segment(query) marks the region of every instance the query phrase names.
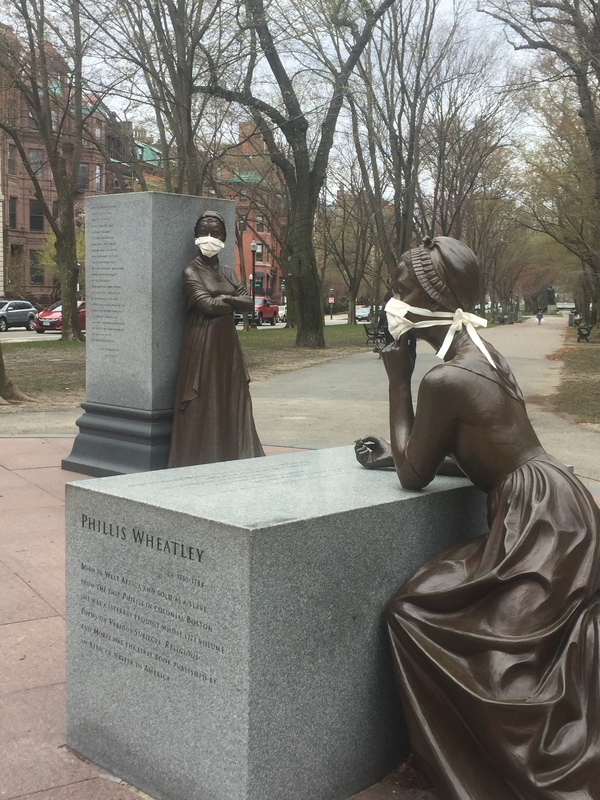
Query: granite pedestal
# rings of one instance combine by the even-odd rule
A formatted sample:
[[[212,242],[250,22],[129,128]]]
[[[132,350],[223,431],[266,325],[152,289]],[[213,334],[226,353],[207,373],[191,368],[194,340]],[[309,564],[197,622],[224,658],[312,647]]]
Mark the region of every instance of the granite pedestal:
[[[63,461],[63,468],[95,476],[102,476],[161,469],[167,464],[180,345],[185,316],[182,286],[182,268],[196,255],[193,233],[196,220],[205,210],[214,209],[224,216],[229,234],[220,260],[225,264],[234,265],[235,203],[228,200],[147,192],[86,197],[86,300],[87,312],[86,401],[83,405],[84,414],[77,422],[79,430],[70,456]]]
[[[392,594],[428,557],[456,541],[485,532],[485,496],[463,479],[438,478],[422,493],[402,491],[394,472],[368,472],[355,463],[352,447],[85,481],[67,486],[67,742],[70,747],[159,800],[340,800],[381,779],[405,756],[407,745],[381,613]]]

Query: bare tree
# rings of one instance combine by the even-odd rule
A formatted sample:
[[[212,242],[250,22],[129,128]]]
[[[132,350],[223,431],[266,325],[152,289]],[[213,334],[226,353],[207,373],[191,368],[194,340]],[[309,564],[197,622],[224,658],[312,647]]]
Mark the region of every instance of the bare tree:
[[[198,87],[200,91],[246,107],[265,140],[272,160],[280,169],[290,197],[290,215],[287,227],[284,254],[290,267],[288,287],[297,304],[297,346],[320,347],[324,345],[324,333],[320,283],[316,263],[313,238],[314,220],[347,83],[371,37],[374,27],[395,0],[384,0],[374,7],[364,3],[350,4],[315,1],[297,4],[276,0],[267,6],[262,0],[248,0],[239,19],[246,49],[243,74],[238,82],[224,82],[218,54],[210,54],[211,73],[209,79]]]
[[[197,86],[207,75],[207,53],[213,51],[228,51],[230,58],[236,46],[230,40],[219,20],[221,0],[169,0],[159,3],[152,0],[119,0],[115,3],[98,0],[86,5],[84,14],[97,25],[101,34],[97,48],[112,66],[108,73],[115,84],[120,83],[119,93],[135,113],[143,112],[153,116],[153,126],[162,151],[165,187],[168,192],[201,195],[208,182],[206,172],[218,151],[223,147],[223,129],[228,107],[199,94]],[[228,60],[224,69],[230,69],[231,65]]]
[[[349,90],[353,138],[358,157],[365,189],[370,200],[377,229],[377,242],[389,273],[393,274],[399,255],[410,246],[413,234],[414,212],[418,189],[421,164],[422,131],[429,98],[440,77],[440,67],[452,47],[460,16],[455,16],[450,26],[443,29],[438,21],[440,3],[436,0],[411,0],[396,5],[380,20],[360,62]],[[391,205],[394,210],[394,221],[391,227],[385,211]]]
[[[360,184],[358,186],[342,187],[338,190],[335,200],[327,206],[320,218],[323,238],[327,253],[326,268],[333,264],[342,277],[347,288],[349,297],[348,320],[350,324],[355,323],[355,306],[365,277],[371,277],[369,267],[372,261],[374,235],[373,237],[371,206]]]
[[[519,116],[519,109],[502,78],[502,61],[491,41],[473,40],[465,30],[462,46],[452,50],[442,64],[440,78],[430,95],[422,132],[422,158],[421,185],[425,188],[418,194],[420,215],[428,235],[442,234],[461,238],[467,203],[472,194],[478,192],[488,161],[501,149],[511,145],[510,137]]]
[[[578,281],[579,285],[587,285],[597,315],[598,294],[593,291],[594,277],[589,262],[585,257],[594,238],[594,228],[597,217],[594,196],[595,181],[590,162],[590,153],[582,121],[577,112],[577,101],[572,84],[561,80],[539,84],[525,91],[538,127],[538,134],[525,150],[525,168],[520,192],[521,202],[519,220],[526,228],[549,237],[563,247],[562,260],[568,270],[577,264],[577,270],[583,272]],[[554,72],[554,59],[547,55],[538,68],[538,76]],[[587,317],[588,301],[584,311]]]
[[[597,100],[600,89],[600,38],[598,34],[598,20],[600,16],[600,4],[594,0],[583,0],[579,2],[557,2],[553,0],[481,0],[478,9],[505,24],[515,50],[527,50],[552,56],[555,63],[553,79],[572,82],[577,98],[577,113],[581,120],[589,151],[591,174],[593,178],[593,218],[581,238],[582,245],[581,258],[588,266],[595,299],[595,321],[600,295],[600,116]]]
[[[90,42],[89,35],[81,28],[80,5],[76,0],[6,0],[13,27],[0,27],[0,72],[3,76],[4,113],[0,114],[0,126],[12,139],[22,160],[46,220],[55,237],[56,255],[63,307],[62,338],[67,339],[82,339],[77,310],[78,263],[76,249],[77,228],[74,199],[78,189],[79,173],[88,119],[96,112],[97,98],[92,99],[84,90],[83,64]],[[53,213],[52,202],[44,193],[39,173],[46,165],[33,162],[25,146],[23,132],[30,123],[36,127],[45,150],[47,166],[51,171],[58,202],[58,217]],[[9,98],[16,91],[24,101],[28,112],[27,119],[22,119]]]

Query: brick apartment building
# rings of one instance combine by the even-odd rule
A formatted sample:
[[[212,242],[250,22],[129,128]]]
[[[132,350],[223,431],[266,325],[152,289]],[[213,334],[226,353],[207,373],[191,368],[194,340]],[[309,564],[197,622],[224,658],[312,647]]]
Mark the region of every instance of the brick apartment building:
[[[255,262],[256,296],[269,298],[278,303],[285,303],[285,281],[281,268],[281,249],[280,238],[285,218],[282,189],[275,170],[271,162],[263,140],[253,124],[239,126],[239,144],[230,150],[217,169],[216,180],[221,196],[236,201],[236,214],[241,241],[236,250],[236,270],[241,278],[245,276],[247,286],[251,291],[252,257],[251,242],[256,242]]]
[[[2,253],[4,265],[2,288],[5,297],[23,297],[40,305],[48,305],[53,299],[56,283],[54,269],[40,263],[40,253],[45,247],[50,229],[39,200],[35,197],[33,185],[15,144],[9,136],[0,130],[1,192],[3,196],[3,243]],[[44,196],[56,215],[58,211],[55,186],[35,119],[29,114],[24,101],[16,90],[10,93],[5,91],[3,101],[7,99],[28,158],[40,182]],[[84,146],[73,202],[82,208],[85,195],[104,193],[106,189],[106,161],[94,144],[88,141]],[[99,114],[93,120],[94,136],[105,137],[105,122]]]
[[[255,294],[285,303],[285,284],[280,266],[281,254],[280,239],[281,225],[285,223],[284,193],[263,141],[253,125],[240,125],[239,144],[230,150],[217,169],[216,179],[220,195],[236,202],[239,238],[236,250],[236,269],[250,290],[254,248]],[[27,299],[40,306],[47,306],[56,299],[58,287],[55,266],[41,253],[48,250],[51,229],[19,151],[11,136],[0,130],[0,297]],[[90,97],[86,127],[82,141],[82,152],[73,201],[77,214],[83,214],[85,196],[134,190],[135,177],[126,150],[134,148],[132,157],[137,169],[153,174],[160,186],[161,152],[152,145],[134,140],[130,128],[115,126]],[[0,76],[0,112],[16,131],[48,205],[54,215],[58,214],[57,194],[38,124],[21,94]],[[62,136],[73,136],[70,114],[59,107],[58,102],[52,118],[62,113]],[[57,98],[61,96],[60,78],[57,78]],[[60,68],[60,58],[57,54],[56,62]]]

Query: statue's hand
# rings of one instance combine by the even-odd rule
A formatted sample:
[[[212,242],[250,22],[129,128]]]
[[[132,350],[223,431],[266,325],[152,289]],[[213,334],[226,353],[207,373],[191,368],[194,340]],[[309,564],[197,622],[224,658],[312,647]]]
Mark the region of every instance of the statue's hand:
[[[389,344],[380,351],[380,355],[383,360],[389,379],[395,379],[402,378],[406,380],[410,380],[416,363],[416,339],[408,333],[400,337],[400,339]]]
[[[367,436],[356,441],[354,446],[356,458],[361,465],[368,469],[380,469],[394,466],[391,448],[388,442],[379,437],[373,436]]]

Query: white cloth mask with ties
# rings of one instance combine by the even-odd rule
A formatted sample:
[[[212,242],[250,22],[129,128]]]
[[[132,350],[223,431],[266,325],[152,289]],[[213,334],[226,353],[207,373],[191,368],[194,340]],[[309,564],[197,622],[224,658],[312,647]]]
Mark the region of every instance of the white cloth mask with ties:
[[[477,327],[487,327],[487,320],[469,312],[465,312],[459,308],[455,312],[433,311],[411,306],[404,302],[392,297],[385,306],[389,332],[396,341],[409,330],[437,326],[450,326],[441,347],[437,353],[438,357],[443,359],[451,346],[455,334],[464,327],[473,342],[486,358],[493,368],[497,368],[486,347],[476,330]],[[405,317],[408,312],[428,318],[417,322],[413,322]]]
[[[217,238],[207,235],[206,236],[202,236],[195,239],[195,245],[199,247],[200,251],[205,257],[210,258],[218,254],[224,247],[224,242]]]

